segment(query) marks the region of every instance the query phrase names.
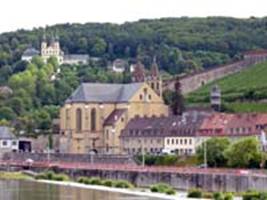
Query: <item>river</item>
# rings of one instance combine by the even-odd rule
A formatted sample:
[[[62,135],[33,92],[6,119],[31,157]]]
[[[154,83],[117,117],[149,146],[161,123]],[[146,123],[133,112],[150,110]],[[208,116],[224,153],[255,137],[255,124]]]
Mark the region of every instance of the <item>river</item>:
[[[30,181],[0,181],[0,200],[161,200],[154,197],[144,197],[128,195],[119,193],[111,192],[105,192],[96,190],[92,190],[83,188],[73,187],[43,183],[36,182]]]

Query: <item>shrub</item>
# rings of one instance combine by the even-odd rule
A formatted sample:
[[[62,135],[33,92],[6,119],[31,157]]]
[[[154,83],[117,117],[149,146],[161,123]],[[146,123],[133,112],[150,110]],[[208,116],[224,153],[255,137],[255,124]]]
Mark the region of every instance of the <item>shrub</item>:
[[[224,200],[224,194],[220,192],[217,192],[213,194],[213,199],[216,200]]]
[[[37,174],[35,177],[35,179],[38,179],[36,180],[40,179],[44,180],[47,179],[47,175],[43,173],[39,173],[41,174]]]
[[[52,171],[48,171],[47,173],[46,171],[46,176],[48,180],[53,180],[53,179],[55,175],[56,174]]]
[[[169,195],[175,195],[176,193],[176,191],[172,188],[170,188],[166,190],[165,193]]]
[[[206,192],[202,194],[202,198],[207,199],[213,199],[213,193],[207,192]]]
[[[249,192],[245,192],[242,197],[243,199],[244,200],[255,200],[260,199],[260,193],[255,191],[247,191]]]
[[[231,193],[226,193],[224,197],[224,200],[233,200],[233,194]]]
[[[152,185],[150,189],[151,192],[164,193],[171,195],[173,195],[177,192],[169,185],[164,183],[160,183],[158,184]]]
[[[192,188],[194,189],[190,189],[188,192],[188,193],[187,197],[196,198],[202,198],[202,191],[200,189]]]
[[[123,180],[119,180],[115,182],[114,186],[117,188],[133,188],[133,185],[127,181]]]
[[[85,183],[85,180],[88,178],[86,177],[79,177],[77,180],[78,183]]]
[[[153,192],[159,192],[159,190],[157,186],[158,185],[154,185],[150,187],[150,191]]]
[[[69,177],[67,175],[63,174],[54,174],[53,176],[53,180],[58,181],[68,181],[69,179]]]
[[[90,179],[89,180],[89,184],[94,185],[102,185],[102,182],[100,178],[94,177]]]
[[[102,183],[103,185],[108,187],[112,187],[114,184],[112,180],[106,180],[102,181]]]

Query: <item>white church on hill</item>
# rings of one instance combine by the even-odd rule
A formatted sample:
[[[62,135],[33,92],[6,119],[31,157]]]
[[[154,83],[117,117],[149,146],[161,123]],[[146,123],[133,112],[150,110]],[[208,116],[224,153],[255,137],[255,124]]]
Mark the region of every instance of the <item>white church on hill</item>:
[[[27,61],[30,62],[34,56],[41,56],[44,60],[45,62],[52,56],[57,58],[59,64],[87,64],[89,60],[89,56],[85,54],[74,54],[64,55],[64,52],[61,50],[59,40],[56,38],[52,38],[52,39],[50,43],[47,42],[45,38],[44,38],[41,44],[41,51],[39,51],[33,48],[29,48],[25,50],[22,56],[21,60]]]

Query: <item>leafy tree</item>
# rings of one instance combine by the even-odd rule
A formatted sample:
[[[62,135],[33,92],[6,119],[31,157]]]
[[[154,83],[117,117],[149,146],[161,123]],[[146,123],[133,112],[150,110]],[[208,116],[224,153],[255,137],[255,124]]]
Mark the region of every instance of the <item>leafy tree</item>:
[[[211,138],[206,141],[207,162],[207,163],[209,167],[225,167],[226,165],[227,160],[224,154],[224,151],[230,146],[230,142],[229,139],[225,138]],[[197,153],[198,160],[203,162],[204,154],[204,145],[201,146],[201,147],[197,149]]]
[[[260,165],[262,156],[261,155],[260,146],[258,140],[255,138],[248,138],[235,142],[231,147],[225,151],[225,157],[227,158],[229,167],[236,167],[253,168],[257,167],[257,169]]]
[[[0,120],[6,120],[10,121],[16,118],[14,117],[16,116],[12,109],[8,107],[1,107],[0,110]]]

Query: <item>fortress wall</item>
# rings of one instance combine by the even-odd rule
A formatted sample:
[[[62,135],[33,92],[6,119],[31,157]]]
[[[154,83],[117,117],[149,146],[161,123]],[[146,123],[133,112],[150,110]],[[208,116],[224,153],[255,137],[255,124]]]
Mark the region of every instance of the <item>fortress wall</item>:
[[[182,93],[185,94],[189,93],[196,90],[202,86],[207,84],[213,81],[220,79],[224,77],[241,71],[253,65],[264,61],[267,60],[267,52],[266,54],[260,55],[255,55],[245,56],[243,60],[241,61],[222,66],[213,69],[198,73],[186,76],[180,79]],[[175,80],[168,80],[170,81],[166,81],[164,85],[164,89],[174,90],[174,88]]]

